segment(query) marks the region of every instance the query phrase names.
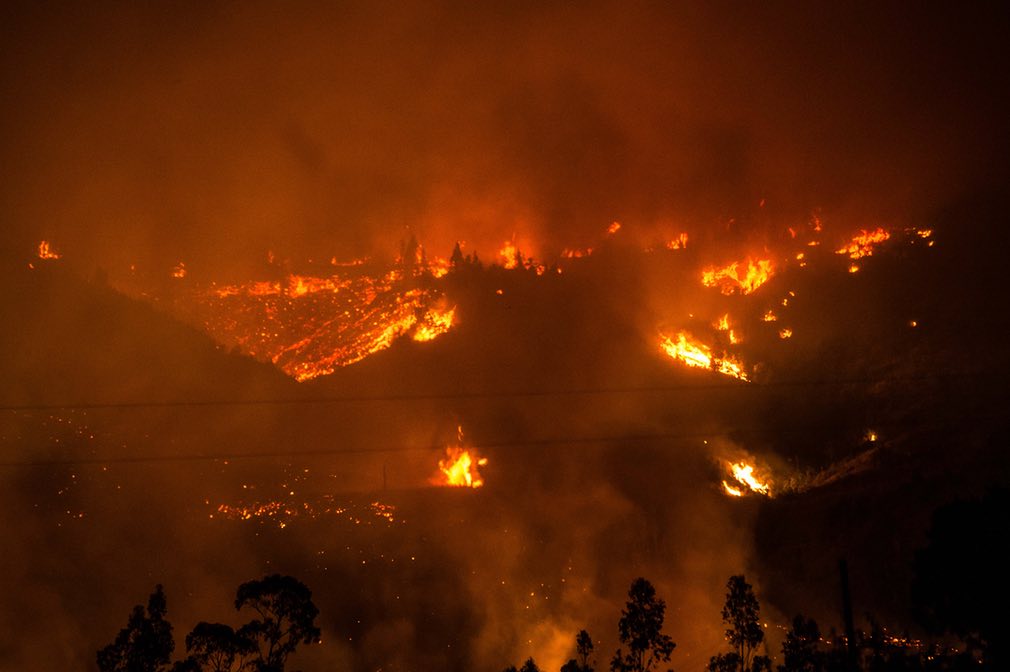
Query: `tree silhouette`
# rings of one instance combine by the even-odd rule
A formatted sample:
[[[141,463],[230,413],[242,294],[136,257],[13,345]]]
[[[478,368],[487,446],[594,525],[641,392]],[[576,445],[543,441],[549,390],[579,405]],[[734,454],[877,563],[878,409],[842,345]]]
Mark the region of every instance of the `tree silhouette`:
[[[237,636],[250,642],[254,650],[251,665],[256,672],[282,672],[287,658],[301,642],[307,644],[319,641],[321,632],[314,622],[318,611],[311,598],[311,591],[295,578],[276,574],[242,584],[238,589],[235,604],[237,610],[248,606],[260,616],[238,629]]]
[[[751,585],[746,582],[743,575],[731,576],[727,584],[726,601],[722,611],[722,618],[727,627],[725,634],[733,650],[728,653],[718,654],[710,659],[709,670],[713,672],[757,672],[770,669],[770,659],[766,656],[755,656],[757,647],[763,642],[764,634],[758,620],[759,612],[759,604],[753,593]]]
[[[620,640],[628,649],[626,654],[619,647],[610,663],[611,672],[646,672],[659,662],[668,662],[676,645],[669,636],[662,633],[665,609],[665,602],[657,597],[653,586],[645,578],[638,578],[632,584],[629,591],[629,599],[618,623]]]
[[[593,672],[594,668],[589,662],[589,658],[592,653],[594,646],[592,639],[586,629],[581,629],[576,636],[576,651],[578,658],[571,659],[561,667],[561,672]]]
[[[159,583],[149,598],[146,613],[143,605],[136,605],[128,619],[127,626],[119,632],[114,642],[97,652],[97,663],[100,672],[156,672],[168,665],[174,648],[171,625],[165,618],[167,611],[167,601],[162,587]]]
[[[227,624],[199,622],[186,637],[186,646],[189,656],[175,666],[173,672],[189,672],[189,670],[197,670],[203,672],[229,672],[233,669],[241,670],[246,666],[247,658],[255,653],[257,649],[253,641],[238,634]]]
[[[517,669],[514,665],[508,667],[502,672],[541,672],[539,668],[532,657],[530,657]]]
[[[824,654],[817,648],[821,636],[817,623],[811,619],[806,619],[798,613],[793,620],[792,627],[785,637],[782,646],[783,664],[777,667],[777,672],[818,672],[824,669],[825,663]]]

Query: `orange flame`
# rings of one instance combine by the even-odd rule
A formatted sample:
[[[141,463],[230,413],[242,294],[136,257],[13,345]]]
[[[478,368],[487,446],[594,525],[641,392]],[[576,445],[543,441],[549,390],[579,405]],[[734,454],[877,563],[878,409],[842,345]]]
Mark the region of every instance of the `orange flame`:
[[[621,229],[621,225],[618,221],[613,221],[609,226],[607,230],[608,235],[613,235],[617,233]]]
[[[774,271],[772,262],[767,259],[754,260],[749,258],[743,262],[735,262],[723,267],[710,267],[702,272],[702,283],[707,287],[719,287],[722,293],[728,295],[738,291],[743,294],[749,294],[768,281],[772,276]]]
[[[882,228],[878,228],[873,231],[863,230],[848,243],[840,249],[836,250],[836,254],[847,255],[853,260],[872,255],[874,247],[884,242],[890,238],[890,234]],[[856,272],[851,270],[854,266],[850,268],[850,272]]]
[[[688,233],[680,233],[677,237],[667,242],[666,245],[667,249],[675,250],[686,249],[688,242]]]
[[[503,267],[507,269],[514,269],[518,267],[520,263],[520,254],[515,244],[514,240],[510,241],[506,241],[499,254],[503,261]]]
[[[695,341],[686,332],[682,331],[678,333],[676,342],[671,336],[661,336],[660,348],[669,356],[691,367],[710,369],[718,373],[736,378],[744,381],[748,380],[744,366],[740,361],[728,355],[722,358],[713,356],[711,349],[703,343]]]
[[[771,490],[770,483],[759,480],[755,475],[755,467],[745,462],[730,463],[727,461],[726,466],[730,474],[737,483],[732,485],[726,481],[722,481],[723,488],[727,494],[738,497],[742,496],[746,490],[739,486],[744,486],[751,492],[771,497]]]
[[[476,467],[485,466],[488,462],[487,458],[481,457],[474,451],[461,445],[446,447],[446,458],[439,461],[439,468],[440,474],[433,479],[433,484],[444,486],[478,488],[483,486],[484,482]],[[463,444],[463,435],[462,428],[460,425],[457,429],[457,439],[459,443]]]
[[[53,260],[61,258],[61,255],[54,250],[49,242],[43,239],[38,246],[38,258],[46,260]]]
[[[455,312],[455,307],[447,309],[442,309],[433,307],[427,311],[415,329],[412,335],[412,340],[420,342],[425,342],[433,340],[439,336],[448,332],[453,325]]]
[[[187,270],[185,266],[185,263],[180,261],[172,270],[172,277],[179,279],[185,278],[187,274]]]

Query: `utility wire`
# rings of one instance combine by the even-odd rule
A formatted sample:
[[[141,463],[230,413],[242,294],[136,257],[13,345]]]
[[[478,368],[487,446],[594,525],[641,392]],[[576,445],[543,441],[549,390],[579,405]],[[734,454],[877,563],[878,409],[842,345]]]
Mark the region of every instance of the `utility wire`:
[[[780,388],[805,387],[837,387],[904,382],[908,383],[995,377],[993,372],[937,373],[916,376],[898,376],[890,378],[837,378],[773,381],[765,383],[737,382],[699,384],[693,383],[648,386],[594,387],[550,390],[464,391],[460,392],[292,397],[287,398],[178,400],[120,401],[114,402],[75,402],[44,404],[16,404],[0,405],[0,412],[26,412],[35,411],[180,408],[307,405],[373,403],[397,403],[401,402],[515,398],[535,398],[643,393],[649,394],[706,391],[757,391]]]
[[[379,454],[439,452],[447,448],[446,442],[435,445],[419,446],[393,446],[362,448],[339,448],[260,452],[237,451],[233,452],[165,455],[140,455],[105,457],[89,457],[43,460],[1,461],[0,467],[63,466],[159,463],[318,457]],[[762,434],[763,430],[754,429],[744,430],[735,429],[731,431],[660,432],[581,437],[555,437],[517,441],[466,443],[463,447],[474,450],[560,447],[599,444],[634,443],[662,440],[680,442],[721,438],[737,438]],[[891,430],[914,426],[922,426],[920,422],[908,421],[874,424],[874,430]],[[1001,415],[979,415],[969,417],[961,415],[961,420],[1003,419]],[[793,431],[776,430],[776,436],[784,436],[806,434],[806,430],[797,429]]]

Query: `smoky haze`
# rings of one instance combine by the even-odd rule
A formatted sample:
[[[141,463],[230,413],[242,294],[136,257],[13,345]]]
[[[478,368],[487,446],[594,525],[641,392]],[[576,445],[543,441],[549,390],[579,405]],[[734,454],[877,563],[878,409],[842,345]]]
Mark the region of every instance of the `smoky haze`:
[[[87,267],[100,266],[112,272],[134,264],[163,272],[181,260],[213,276],[246,271],[268,252],[297,259],[389,254],[408,229],[443,256],[457,239],[487,253],[515,234],[528,253],[542,256],[584,243],[616,219],[641,228],[707,231],[765,201],[785,216],[825,207],[860,222],[918,217],[985,176],[1006,145],[999,53],[1002,17],[989,5],[911,12],[901,6],[770,3],[756,9],[717,3],[694,7],[661,3],[516,3],[494,8],[452,3],[340,4],[198,3],[62,7],[12,3],[5,9],[2,83],[6,98],[1,149],[8,166],[2,192],[11,251],[22,255],[42,238],[52,238]]]
[[[966,196],[1003,184],[1007,151],[1003,7],[987,4],[911,11],[897,4],[737,3],[512,3],[499,7],[452,3],[255,3],[7,4],[0,11],[1,157],[4,404],[28,408],[0,417],[5,461],[31,464],[3,471],[0,668],[85,669],[157,583],[165,583],[177,644],[198,620],[239,622],[230,605],[237,584],[272,571],[294,574],[314,589],[325,643],[294,658],[299,669],[499,669],[532,656],[552,671],[572,655],[575,632],[586,626],[597,640],[599,669],[616,648],[616,623],[630,580],[646,575],[667,601],[677,670],[701,669],[723,642],[719,613],[727,576],[747,571],[772,622],[784,623],[795,606],[832,619],[834,576],[789,574],[755,555],[754,527],[788,539],[756,501],[732,501],[719,492],[720,460],[759,457],[780,473],[834,477],[833,466],[865,454],[862,436],[871,420],[937,415],[933,405],[887,393],[924,393],[903,379],[980,360],[955,349],[965,300],[982,315],[1000,266],[963,263],[1000,255],[1005,236],[973,237],[1006,218],[1004,208],[956,209]],[[144,288],[155,308],[109,289],[130,273],[163,280],[183,260],[193,282],[260,279],[269,251],[284,261],[390,257],[411,234],[442,257],[460,240],[487,260],[512,237],[523,252],[549,261],[565,248],[598,247],[585,266],[542,278],[493,268],[444,280],[459,309],[459,325],[429,345],[401,342],[330,377],[298,385],[267,364],[238,355],[170,317],[174,295]],[[792,358],[770,356],[777,329],[747,344],[769,362],[768,380],[887,377],[882,389],[767,388],[760,395],[712,384],[709,373],[675,369],[656,352],[656,324],[715,308],[696,283],[702,260],[722,263],[783,242],[786,227],[805,225],[818,208],[840,233],[880,225],[916,227],[938,221],[938,266],[896,253],[856,277],[777,275],[768,291],[799,290]],[[456,441],[457,424],[490,460],[481,492],[430,488],[443,447]],[[693,242],[678,263],[641,262],[640,249],[686,230]],[[287,501],[298,516],[241,520],[218,507]],[[966,324],[980,352],[1002,347],[986,316]],[[828,523],[776,501],[795,528],[835,532]],[[64,259],[47,268],[33,258],[40,239],[51,240]],[[330,397],[413,395],[423,399],[318,403]],[[620,389],[633,393],[524,396],[530,391]],[[835,546],[798,552],[834,569]],[[853,558],[854,586],[876,566]],[[618,242],[599,244],[613,220],[623,224]],[[129,401],[213,403],[119,408]],[[922,320],[921,340],[905,339],[911,316]],[[392,522],[368,508],[376,501],[395,507]],[[81,410],[46,406],[92,402],[111,406]],[[891,340],[879,338],[880,326],[905,330]],[[847,490],[817,495],[844,502]]]

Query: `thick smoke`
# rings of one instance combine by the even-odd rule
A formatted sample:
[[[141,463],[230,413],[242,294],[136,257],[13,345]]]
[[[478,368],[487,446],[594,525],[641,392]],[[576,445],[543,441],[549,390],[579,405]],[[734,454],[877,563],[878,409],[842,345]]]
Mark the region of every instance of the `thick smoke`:
[[[675,669],[699,669],[722,644],[719,610],[727,576],[754,568],[752,526],[758,507],[721,496],[718,460],[756,452],[778,471],[843,459],[877,398],[858,390],[777,390],[750,396],[695,386],[655,353],[656,323],[702,309],[686,287],[696,284],[695,241],[732,259],[770,245],[819,206],[845,229],[885,223],[911,227],[964,193],[996,179],[1007,145],[997,52],[1005,21],[987,6],[906,13],[902,8],[715,4],[689,8],[658,3],[521,3],[499,8],[455,4],[219,4],[50,7],[35,4],[3,8],[0,83],[7,98],[1,132],[4,273],[3,400],[13,406],[99,401],[111,408],[22,410],[2,416],[3,461],[40,464],[3,467],[0,667],[41,669],[86,668],[157,582],[165,584],[178,644],[197,620],[240,622],[230,605],[237,584],[268,572],[290,572],[311,586],[322,615],[324,645],[297,655],[300,669],[497,669],[532,656],[552,670],[571,655],[578,628],[594,634],[601,669],[616,646],[616,623],[628,586],[637,575],[651,578],[668,604],[668,631],[679,644]],[[604,244],[587,271],[533,281],[493,270],[453,286],[462,321],[432,348],[404,342],[329,379],[298,386],[271,368],[216,348],[205,336],[108,289],[102,280],[165,278],[183,260],[195,281],[259,278],[268,252],[285,261],[391,255],[410,234],[445,257],[458,240],[488,260],[507,238],[537,258],[599,243],[612,221],[623,222],[621,243]],[[874,347],[883,361],[902,348],[849,325],[884,321],[909,306],[904,278],[927,282],[914,309],[955,317],[940,279],[909,261],[898,274],[871,277],[854,300],[820,277],[809,293],[831,296],[830,312],[796,301],[808,330],[795,338],[798,363],[777,362],[779,374],[809,374],[801,362],[823,362],[828,376],[863,374],[853,362]],[[434,490],[427,483],[458,424],[490,460],[482,492]],[[301,511],[288,522],[231,520],[217,507],[278,500],[328,510],[317,518]],[[692,236],[687,261],[670,269],[640,264],[636,252],[683,230]],[[65,266],[24,271],[40,239],[53,240]],[[319,398],[415,393],[426,399],[319,403]],[[134,401],[241,401],[235,405],[115,406]],[[915,373],[936,354],[922,345],[901,363]],[[369,513],[373,500],[395,506],[393,523]],[[521,396],[531,391],[560,389],[581,394]]]

